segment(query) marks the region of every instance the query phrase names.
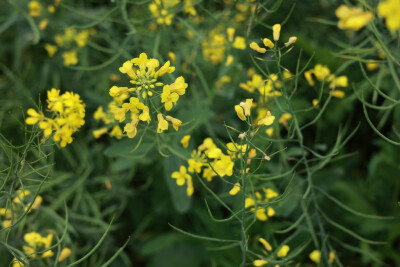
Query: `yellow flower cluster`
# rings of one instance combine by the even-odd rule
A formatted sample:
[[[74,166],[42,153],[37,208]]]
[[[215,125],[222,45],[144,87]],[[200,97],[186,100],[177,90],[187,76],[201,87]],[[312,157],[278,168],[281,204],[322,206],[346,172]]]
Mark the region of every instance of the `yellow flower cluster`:
[[[204,178],[208,181],[212,181],[213,177],[217,176],[221,177],[228,176],[232,176],[233,172],[234,162],[232,161],[233,157],[229,153],[229,147],[228,150],[228,155],[223,153],[221,149],[217,147],[211,138],[205,138],[203,142],[197,149],[192,152],[191,156],[188,160],[188,167],[180,166],[180,170],[172,173],[172,178],[176,179],[177,185],[182,186],[187,182],[187,195],[190,196],[192,195],[194,191],[192,179],[190,175],[186,172],[201,174],[199,173],[203,173],[202,176]]]
[[[23,246],[24,253],[31,258],[36,258],[37,254],[44,250],[48,250],[41,254],[41,258],[49,258],[53,256],[54,252],[49,249],[52,243],[53,238],[53,234],[51,233],[46,236],[42,236],[42,235],[36,232],[32,232],[24,234],[24,239],[27,244]],[[67,258],[71,254],[71,250],[68,248],[63,248],[57,261],[60,262]],[[18,265],[18,260],[14,259],[14,263],[13,264],[17,263]]]
[[[262,41],[264,45],[266,48],[262,47],[261,47],[255,42],[251,42],[249,46],[251,49],[259,53],[265,53],[267,52],[267,48],[273,49],[275,46],[274,42],[267,38],[264,38]],[[281,26],[280,24],[276,24],[272,26],[273,34],[273,39],[276,43],[278,41],[280,37]],[[287,47],[293,44],[297,41],[297,37],[295,36],[293,36],[289,38],[288,42],[285,43],[285,47]]]
[[[6,228],[11,226],[13,220],[16,220],[17,217],[27,211],[31,213],[32,209],[37,210],[38,210],[43,200],[43,198],[39,195],[37,195],[32,205],[32,207],[31,202],[27,202],[26,199],[31,194],[30,190],[24,190],[20,189],[16,191],[16,195],[13,199],[12,204],[12,212],[10,209],[6,208],[0,208],[0,216],[2,224],[3,227]],[[31,209],[29,211],[28,208],[31,206]]]
[[[148,7],[151,13],[153,18],[157,18],[156,19],[157,24],[162,25],[171,25],[173,19],[175,15],[177,8],[181,1],[179,0],[155,0],[150,3]],[[188,14],[192,16],[198,15],[197,14],[196,10],[193,5],[194,0],[183,0],[183,11]]]
[[[28,4],[29,11],[29,15],[32,17],[39,17],[41,14],[43,8],[41,4],[37,1],[30,1]]]
[[[277,257],[278,257],[282,258],[287,256],[288,252],[290,251],[290,247],[288,245],[284,245],[280,247],[280,248],[277,252]],[[263,238],[259,238],[258,240],[264,247],[267,251],[272,251],[272,247],[268,241],[267,241]],[[253,266],[264,266],[268,264],[269,262],[263,259],[253,260]],[[275,265],[275,267],[279,267],[279,265]]]
[[[340,29],[349,29],[357,31],[361,29],[367,24],[374,19],[374,14],[370,11],[366,11],[364,12],[362,8],[358,7],[350,7],[345,5],[341,5],[336,9],[335,13],[336,15],[339,19],[338,26]]]
[[[255,197],[254,199],[252,195],[249,195],[245,200],[245,209],[250,208],[251,211],[255,212],[256,216],[257,219],[261,221],[265,221],[270,217],[274,216],[275,214],[275,210],[271,207],[269,206],[265,208],[263,207],[258,207],[259,204],[265,204],[269,202],[269,200],[278,196],[278,193],[273,190],[274,189],[268,188],[263,188],[264,196],[264,198],[260,192],[255,192]]]
[[[348,85],[348,80],[347,76],[341,75],[343,76],[338,76],[338,77],[333,74],[331,74],[330,70],[327,66],[319,64],[317,64],[314,68],[307,71],[305,71],[304,75],[307,81],[310,86],[314,86],[315,84],[314,80],[313,79],[313,75],[318,81],[323,82],[329,82],[329,87],[331,91],[332,96],[339,98],[343,98],[346,94],[344,92],[340,90],[336,90],[337,87],[347,87]]]
[[[107,126],[93,131],[93,135],[96,139],[107,133],[112,137],[114,137],[118,139],[122,139],[123,134],[122,130],[115,119],[114,113],[112,111],[117,108],[129,97],[129,93],[125,93],[118,96],[114,97],[112,101],[108,104],[108,107],[105,111],[102,106],[98,107],[93,116],[96,121],[101,121]],[[109,131],[110,127],[112,129]]]
[[[321,255],[321,252],[318,250],[313,250],[309,255],[310,260],[316,263],[317,265],[320,261]],[[328,260],[330,264],[333,264],[335,257],[335,253],[332,251],[330,251],[329,254],[329,258]]]
[[[226,28],[226,34],[222,33],[220,29],[215,29],[210,31],[208,39],[202,42],[202,51],[204,59],[213,63],[214,64],[222,63],[225,59],[225,53],[228,48],[232,47],[236,49],[243,50],[246,48],[245,38],[241,36],[235,36],[236,29],[232,27]],[[226,58],[226,62],[225,65],[230,65],[234,59],[232,55],[228,55]]]
[[[278,75],[274,74],[269,75],[269,77],[265,80],[263,79],[261,75],[255,73],[251,75],[251,79],[246,82],[247,83],[240,83],[239,86],[246,91],[252,93],[257,90],[260,94],[262,96],[266,99],[275,97],[276,96],[281,96],[282,94],[278,89],[282,88],[282,84],[279,79]]]
[[[48,14],[49,13],[54,13],[57,6],[60,4],[61,0],[55,0],[53,4],[48,6],[47,11],[47,15],[46,12],[43,12],[43,8],[42,4],[38,1],[34,0],[28,2],[29,15],[34,18],[37,18],[42,17],[37,27],[41,30],[45,30],[49,23]]]
[[[387,0],[385,1],[381,1],[378,5],[377,9],[378,13],[379,16],[385,18],[385,22],[388,29],[393,32],[399,29],[400,27],[400,0]]]
[[[164,116],[155,105],[153,101],[149,99],[155,94],[160,97],[161,104],[164,104],[165,111],[170,111],[177,103],[180,97],[186,93],[187,84],[182,76],[178,77],[172,84],[164,84],[157,80],[164,75],[175,71],[175,67],[170,66],[170,61],[167,61],[163,66],[159,67],[161,63],[156,59],[147,57],[146,53],[141,53],[139,57],[126,61],[119,69],[120,72],[127,75],[131,79],[130,83],[134,85],[133,87],[122,87],[114,86],[109,90],[109,94],[115,99],[123,95],[119,104],[109,107],[109,111],[114,114],[114,119],[120,123],[126,121],[126,114],[130,111],[130,121],[125,125],[124,130],[127,134],[129,138],[135,137],[137,133],[137,127],[140,121],[145,121],[149,124],[152,119],[152,111],[156,111],[158,124],[157,133],[161,133],[169,128],[168,122],[172,123],[173,127],[177,132],[182,123],[179,119],[174,118],[168,115],[164,119]],[[128,103],[123,102],[131,93],[138,97],[130,97]],[[162,92],[156,90],[156,88],[163,86]]]
[[[78,31],[74,28],[66,28],[61,36],[61,34],[55,35],[54,40],[55,44],[45,43],[44,47],[47,52],[49,57],[53,57],[60,47],[66,50],[62,54],[63,61],[65,66],[76,65],[78,62],[78,50],[86,45],[89,39],[90,35],[96,31],[94,29],[90,30],[86,30]]]
[[[44,130],[45,137],[47,137],[54,133],[53,138],[54,142],[60,142],[61,148],[73,142],[72,134],[78,131],[80,127],[84,125],[85,109],[85,105],[78,94],[74,94],[73,92],[66,92],[60,96],[60,90],[54,89],[47,91],[47,107],[49,111],[53,113],[52,118],[48,117],[45,117],[43,113],[30,108],[27,112],[29,116],[26,120],[27,125],[31,125],[38,124],[40,129]]]
[[[235,105],[235,110],[237,114],[238,117],[243,121],[245,121],[250,117],[251,113],[251,109],[253,105],[253,99],[246,99],[245,103],[241,101],[239,105]],[[262,125],[268,126],[272,125],[275,119],[275,116],[272,116],[271,112],[268,109],[264,108],[259,108],[258,116],[255,121],[255,125],[258,126],[264,126]]]

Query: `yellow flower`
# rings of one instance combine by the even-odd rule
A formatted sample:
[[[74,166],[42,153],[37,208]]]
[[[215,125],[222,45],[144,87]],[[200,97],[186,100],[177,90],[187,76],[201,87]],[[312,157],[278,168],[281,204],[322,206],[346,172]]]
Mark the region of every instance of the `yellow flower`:
[[[209,182],[211,182],[214,176],[215,177],[216,175],[214,171],[211,167],[209,167],[203,170],[203,172],[202,177],[206,179]]]
[[[64,52],[63,52],[62,56],[64,61],[64,65],[67,66],[72,65],[76,65],[78,63],[77,52],[74,50],[70,50],[72,51]]]
[[[358,7],[354,7],[354,8],[346,6],[347,5],[341,5],[336,9],[335,13],[336,15],[339,19],[338,26],[340,29],[351,29],[357,31],[364,27],[367,24],[374,19],[374,16],[372,12],[368,11],[364,12],[362,8]]]
[[[80,47],[84,47],[86,44],[88,40],[89,36],[89,32],[88,30],[84,30],[80,32],[79,32],[74,38],[75,41],[79,48]]]
[[[244,111],[242,107],[239,105],[235,105],[235,107],[234,107],[238,117],[243,121],[246,121],[246,116],[244,115]]]
[[[267,47],[272,49],[272,47],[273,49],[275,45],[274,44],[270,39],[266,38],[263,39],[263,44]]]
[[[211,30],[213,31],[210,31],[208,40],[202,42],[202,50],[203,56],[207,61],[211,61],[214,65],[223,61],[225,57],[226,43],[226,39],[224,35],[219,33],[215,30]]]
[[[193,195],[194,191],[193,182],[190,176],[190,179],[187,180],[187,188],[186,193],[187,191],[187,196],[189,196]]]
[[[218,175],[222,177],[226,175],[227,176],[232,176],[234,164],[230,156],[223,155],[219,158],[221,159],[216,160],[212,163],[211,164],[213,168]]]
[[[108,129],[105,127],[95,130],[92,132],[95,139],[101,138],[100,137],[108,132]]]
[[[52,250],[49,250],[45,252],[40,256],[43,258],[48,258],[53,256],[54,254]]]
[[[232,45],[233,47],[237,49],[244,50],[246,49],[246,45],[245,38],[243,37],[237,36],[234,41]]]
[[[166,118],[166,120],[171,122],[173,127],[177,132],[182,123],[182,121],[180,121],[180,120],[167,115]]]
[[[263,266],[269,263],[267,262],[269,261],[264,260],[260,260],[261,259],[257,260],[254,260],[253,262],[253,266],[254,266],[258,267]]]
[[[228,41],[231,42],[233,41],[235,32],[235,28],[231,27],[228,27],[227,30]]]
[[[35,210],[39,209],[40,206],[43,201],[43,200],[42,196],[38,195],[37,195],[32,205],[32,209],[37,209]]]
[[[123,133],[121,128],[117,125],[115,126],[114,126],[110,133],[110,136],[113,137],[115,136],[117,139],[121,139],[122,137],[122,133]]]
[[[201,171],[202,166],[204,165],[201,159],[191,157],[188,161],[189,168],[188,166],[188,171],[192,173],[200,173]]]
[[[265,201],[267,202],[271,199],[277,197],[279,194],[270,188],[263,188],[263,190],[265,194]]]
[[[177,62],[176,61],[176,56],[174,52],[170,51],[169,53],[168,51],[168,55],[172,62],[173,63]]]
[[[161,102],[164,103],[165,103],[165,109],[168,111],[172,109],[173,105],[175,105],[179,98],[179,95],[176,93],[171,93],[170,86],[168,85],[164,85],[163,89],[163,93],[161,95]]]
[[[233,196],[234,195],[235,195],[240,191],[241,187],[240,188],[240,183],[235,183],[235,184],[231,190],[230,189],[229,194]]]
[[[124,62],[122,66],[119,69],[120,72],[124,74],[127,74],[132,80],[136,80],[137,79],[137,75],[136,75],[134,70],[133,68],[133,64],[130,60],[125,62]]]
[[[315,84],[315,83],[312,77],[313,70],[307,70],[309,71],[305,71],[304,74],[305,77],[307,81],[310,86],[314,86]]]
[[[158,124],[157,133],[161,133],[166,130],[168,130],[168,122],[164,119],[163,115],[159,113],[157,116],[158,122]]]
[[[289,38],[288,42],[285,43],[285,47],[287,47],[296,42],[297,41],[297,37],[293,36]]]
[[[317,109],[318,109],[318,105],[319,103],[318,99],[313,99],[312,102],[313,106]]]
[[[283,257],[287,256],[288,253],[290,249],[291,248],[287,245],[283,245],[277,253],[278,258],[279,257]]]
[[[377,9],[379,17],[383,17],[387,20],[385,22],[388,29],[393,32],[399,29],[400,27],[400,1],[398,0],[387,0],[379,3]]]
[[[334,97],[338,98],[342,98],[346,95],[345,94],[343,91],[339,90],[335,90],[329,93]]]
[[[272,28],[273,30],[273,37],[274,41],[278,41],[280,37],[281,25],[279,24],[275,24],[275,26],[274,24]]]
[[[48,12],[50,13],[54,13],[55,11],[55,7],[53,5],[49,5],[48,8]]]
[[[124,128],[124,132],[126,132],[129,139],[130,138],[134,138],[136,136],[137,132],[137,125],[139,121],[138,119],[134,119],[129,123],[126,124]]]
[[[259,45],[257,43],[253,42],[249,44],[250,48],[260,53],[266,53],[266,49],[264,48],[259,47]]]
[[[184,185],[186,180],[191,180],[191,176],[187,173],[186,168],[185,166],[180,166],[180,168],[179,172],[177,171],[173,172],[171,176],[172,178],[176,179],[176,182],[178,186],[180,186]]]
[[[263,238],[259,238],[258,241],[263,244],[263,245],[267,251],[272,251],[272,248],[270,244]]]
[[[291,119],[292,117],[293,116],[289,113],[283,113],[279,119],[279,123],[285,126],[286,128],[287,126],[287,121]]]
[[[29,15],[32,17],[37,17],[41,15],[42,7],[42,5],[37,1],[30,1],[28,4],[29,11]]]
[[[11,226],[12,222],[11,224],[11,220],[5,220],[1,222],[3,223],[2,224],[3,228],[7,228]]]
[[[266,129],[266,133],[268,136],[272,136],[274,131],[275,130],[271,127]]]
[[[170,89],[172,93],[177,93],[179,95],[184,95],[188,86],[187,82],[186,84],[184,78],[185,77],[179,76],[175,81],[175,82],[170,85]]]
[[[366,63],[366,66],[367,70],[371,72],[379,68],[380,64],[375,62],[372,60],[369,61],[371,62]]]
[[[14,258],[12,262],[12,267],[23,267],[25,266],[22,262],[15,258]]]
[[[58,259],[58,262],[62,262],[65,259],[69,257],[71,253],[71,249],[67,248],[63,248]]]
[[[313,73],[319,81],[321,81],[330,76],[330,71],[328,67],[324,65],[318,64],[314,67]]]
[[[234,60],[234,57],[232,55],[228,55],[227,59],[225,63],[225,66],[228,66],[232,64]]]
[[[47,25],[48,25],[49,21],[48,19],[44,19],[40,21],[39,26],[38,26],[40,30],[42,30],[46,29]]]
[[[347,76],[340,76],[338,77],[334,77],[331,82],[329,86],[329,88],[333,89],[337,87],[347,87],[348,85],[348,80]]]
[[[33,247],[37,244],[42,242],[42,237],[39,233],[35,232],[29,232],[31,233],[27,233],[24,235],[24,239],[28,244],[28,245]]]
[[[24,198],[32,193],[28,190],[22,190],[20,189],[16,191],[17,195],[18,196],[14,197],[13,202],[18,204],[19,203],[23,202]]]
[[[266,221],[268,218],[264,208],[257,208],[256,213],[256,218],[260,221]]]
[[[48,54],[48,55],[50,58],[54,56],[54,55],[57,51],[58,50],[57,46],[49,44],[45,44],[44,47]]]
[[[79,129],[84,124],[85,106],[79,96],[79,95],[69,92],[59,95],[59,90],[53,88],[53,89],[47,92],[48,97],[47,101],[48,105],[48,110],[52,111],[55,115],[54,119],[47,118],[31,109],[27,111],[29,116],[26,121],[27,124],[32,124],[39,123],[39,128],[43,129],[45,136],[49,136],[54,131],[53,140],[57,142],[60,141],[61,148],[65,146],[73,141],[71,135]]]
[[[259,120],[258,123],[259,126],[262,125],[268,126],[273,124],[274,120],[275,120],[275,116],[272,116],[270,112],[271,111],[268,111],[265,117]]]
[[[335,258],[335,254],[334,251],[330,251],[329,254],[329,260],[328,258],[329,263],[333,264],[331,263],[333,263]]]
[[[318,264],[320,260],[321,254],[319,250],[313,250],[309,255],[310,260]]]
[[[39,121],[41,121],[44,117],[43,113],[41,112],[39,113],[35,110],[31,108],[30,107],[27,111],[27,114],[30,116],[25,120],[26,124],[31,125],[35,124]]]
[[[182,141],[180,141],[182,145],[184,148],[188,148],[189,144],[189,141],[191,136],[190,135],[186,135],[180,140]]]
[[[275,214],[275,210],[271,207],[267,207],[267,216],[270,217],[274,216]]]
[[[255,205],[255,202],[253,198],[249,197],[245,199],[245,208],[247,208],[251,207]]]

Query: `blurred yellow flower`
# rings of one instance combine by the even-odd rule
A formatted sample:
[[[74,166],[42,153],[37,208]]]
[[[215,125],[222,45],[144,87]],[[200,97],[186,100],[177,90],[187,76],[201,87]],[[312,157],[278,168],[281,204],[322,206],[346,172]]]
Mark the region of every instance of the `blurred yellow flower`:
[[[41,14],[42,9],[42,5],[37,1],[30,1],[28,4],[29,11],[29,15],[32,17],[39,17]]]
[[[257,43],[253,42],[251,43],[249,44],[251,45],[249,45],[251,49],[260,53],[266,53],[266,49],[264,48],[259,47],[259,45]]]
[[[272,251],[272,248],[270,244],[263,238],[259,238],[258,241],[263,244],[264,248],[268,251]]]
[[[370,11],[366,11],[364,12],[362,8],[358,7],[350,7],[345,5],[341,5],[336,9],[335,13],[338,18],[339,18],[338,27],[341,29],[349,29],[357,31],[364,27],[367,24],[374,19],[374,14]]]
[[[388,0],[384,1],[381,1],[378,5],[377,9],[378,13],[378,16],[383,17],[385,18],[385,22],[388,29],[393,32],[399,29],[400,27],[400,0]]]
[[[283,257],[287,256],[288,252],[290,251],[290,247],[287,245],[283,245],[279,250],[277,253],[278,258],[279,257]]]
[[[261,259],[257,260],[254,260],[253,262],[253,266],[254,266],[258,267],[263,266],[269,263],[267,262],[269,261],[264,260],[260,260]]]
[[[234,41],[232,45],[235,48],[240,50],[244,50],[246,49],[246,45],[245,38],[240,36],[236,36]]]
[[[320,260],[321,254],[319,250],[313,250],[309,255],[310,260],[318,264]]]
[[[234,195],[235,195],[240,191],[241,187],[240,188],[240,183],[235,183],[235,184],[231,190],[230,189],[229,194],[233,196]]]
[[[186,135],[180,140],[182,141],[180,141],[182,145],[184,148],[188,148],[189,144],[189,141],[191,136],[190,135]]]
[[[270,112],[271,111],[267,111],[267,112],[266,116],[258,121],[258,126],[263,125],[267,126],[272,125],[275,119],[275,116],[272,116]]]
[[[70,50],[72,51],[64,52],[63,52],[62,56],[64,61],[64,65],[66,66],[75,65],[78,63],[77,52],[74,50]]]
[[[57,46],[49,44],[45,44],[44,47],[47,52],[49,57],[53,57],[55,53],[56,53],[58,49]]]
[[[163,115],[159,113],[158,115],[157,113],[158,124],[157,133],[161,133],[166,130],[168,130],[168,122],[164,119]]]
[[[272,49],[272,47],[273,49],[275,45],[274,44],[270,39],[266,38],[263,39],[263,44],[267,47]]]
[[[279,24],[275,24],[275,26],[274,24],[272,28],[273,30],[273,37],[274,41],[278,41],[280,37],[281,25]]]
[[[58,262],[61,262],[65,259],[69,257],[71,253],[71,249],[69,248],[63,248],[58,259]]]

